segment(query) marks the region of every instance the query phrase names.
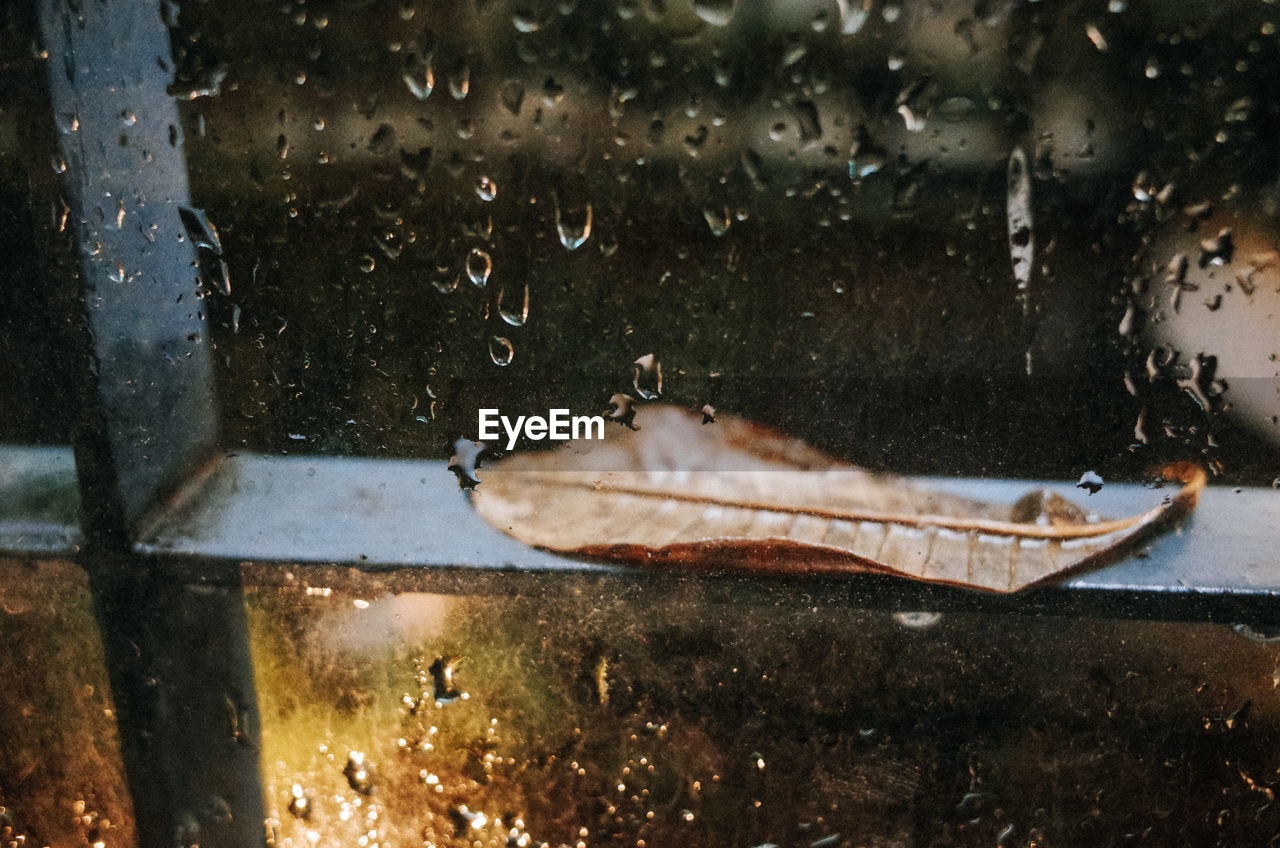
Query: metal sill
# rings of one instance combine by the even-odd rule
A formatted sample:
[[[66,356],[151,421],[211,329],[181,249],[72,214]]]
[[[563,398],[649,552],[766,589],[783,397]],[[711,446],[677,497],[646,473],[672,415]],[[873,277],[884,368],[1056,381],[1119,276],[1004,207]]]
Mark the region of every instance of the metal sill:
[[[661,580],[640,570],[584,562],[529,548],[489,527],[473,510],[442,463],[405,460],[231,454],[216,463],[152,521],[134,548],[137,553],[170,561],[189,559],[332,566],[399,575],[403,587],[425,586],[431,573],[450,572],[463,591],[480,590],[498,574],[535,576],[555,573],[588,577],[615,576]],[[702,582],[720,583],[744,599],[759,592],[774,600],[803,584],[802,597],[899,608],[953,608],[1230,621],[1280,621],[1280,559],[1274,554],[1280,538],[1280,493],[1266,488],[1208,487],[1192,517],[1183,526],[1154,540],[1143,554],[1094,572],[1075,576],[1059,586],[1004,596],[891,578],[765,580],[740,578],[701,578]],[[1090,497],[1069,483],[1042,484],[1103,513],[1122,515],[1151,503],[1152,492],[1136,484],[1112,484]],[[927,484],[986,499],[1012,502],[1038,484],[1021,480],[934,479]]]

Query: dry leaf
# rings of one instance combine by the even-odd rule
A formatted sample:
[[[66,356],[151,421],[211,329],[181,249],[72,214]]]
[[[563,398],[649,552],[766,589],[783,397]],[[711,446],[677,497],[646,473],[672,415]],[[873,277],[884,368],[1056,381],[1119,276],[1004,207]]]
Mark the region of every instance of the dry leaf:
[[[699,414],[664,406],[647,406],[639,432],[614,427],[603,441],[575,441],[553,451],[512,456],[481,472],[482,484],[473,497],[476,510],[491,524],[529,545],[572,555],[674,568],[785,574],[847,574],[876,572],[1003,592],[1043,583],[1117,559],[1192,510],[1206,479],[1203,470],[1188,464],[1168,468],[1165,475],[1185,485],[1148,511],[1122,520],[1098,520],[1059,496],[1035,492],[1014,505],[986,503],[924,489],[904,479],[869,473],[835,460],[805,444],[764,427],[721,415],[714,426],[702,426]]]

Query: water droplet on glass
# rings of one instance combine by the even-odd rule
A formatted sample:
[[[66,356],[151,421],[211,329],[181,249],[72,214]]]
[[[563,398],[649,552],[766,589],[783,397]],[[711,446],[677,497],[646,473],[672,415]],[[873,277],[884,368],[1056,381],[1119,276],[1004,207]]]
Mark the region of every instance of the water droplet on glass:
[[[1085,489],[1091,495],[1095,494],[1103,488],[1104,484],[1103,478],[1094,471],[1090,470],[1085,472],[1080,478],[1076,485],[1077,488]]]
[[[193,244],[197,247],[210,249],[218,255],[222,255],[223,250],[217,230],[204,211],[199,209],[180,207],[179,214],[187,233]]]
[[[117,262],[112,270],[109,271],[108,276],[110,280],[116,283],[121,284],[125,281],[126,277],[125,269],[121,263]]]
[[[449,87],[451,96],[456,100],[462,100],[466,98],[469,92],[470,84],[470,67],[468,63],[463,62],[450,74]]]
[[[376,770],[373,763],[366,760],[365,753],[358,751],[350,751],[348,759],[343,772],[351,789],[362,795],[371,795],[374,791],[374,782]]]
[[[895,623],[902,627],[915,630],[921,630],[934,627],[942,621],[943,617],[941,613],[929,611],[904,611],[891,614]]]
[[[433,278],[432,283],[435,288],[440,292],[444,294],[450,293],[457,289],[459,282],[459,276],[454,274],[450,274],[446,271]]]
[[[1010,154],[1007,171],[1007,204],[1008,240],[1013,271],[1021,297],[1025,314],[1029,308],[1029,302],[1027,298],[1034,259],[1034,242],[1031,209],[1031,180],[1024,151],[1016,147]]]
[[[231,295],[231,287],[228,268],[223,256],[223,249],[216,229],[203,210],[184,207],[179,207],[179,214],[187,234],[196,250],[198,267],[201,277],[215,290],[227,296]]]
[[[512,344],[508,339],[498,336],[492,336],[489,342],[489,351],[491,359],[497,366],[506,366],[510,364],[514,356],[514,349]]]
[[[414,58],[401,77],[411,93],[416,99],[425,100],[430,96],[435,87],[435,82],[432,57],[428,55],[426,58]]]
[[[837,0],[840,20],[841,32],[846,35],[857,34],[871,15],[872,0]]]
[[[391,224],[383,224],[374,229],[374,240],[377,245],[388,258],[392,260],[398,259],[404,247],[405,241],[405,236],[398,222]]]
[[[1201,254],[1198,263],[1201,268],[1211,265],[1221,265],[1231,263],[1234,252],[1234,244],[1233,231],[1229,228],[1222,228],[1216,236],[1202,240],[1200,244]]]
[[[660,364],[651,352],[634,361],[633,386],[640,397],[646,400],[653,400],[661,397],[662,385],[662,377]]]
[[[1105,37],[1094,23],[1088,23],[1085,28],[1086,34],[1088,38],[1099,52],[1106,52],[1109,46]]]
[[[496,198],[498,190],[496,183],[487,176],[481,176],[477,182],[475,188],[476,193],[483,201],[488,202],[492,201]]]
[[[60,157],[55,156],[51,158],[52,168],[55,174],[61,174],[65,172],[67,168],[65,160]]]
[[[482,287],[486,285],[492,272],[493,265],[491,257],[487,252],[479,248],[472,248],[467,258],[466,265],[466,272],[472,283]]]
[[[520,113],[525,94],[524,86],[519,80],[511,79],[504,82],[499,89],[499,97],[501,104],[513,115],[517,117]]]
[[[513,13],[512,20],[513,26],[518,32],[525,33],[533,33],[538,32],[541,28],[542,24],[533,11],[528,9],[518,9]]]
[[[727,208],[722,207],[718,209],[704,208],[702,211],[703,216],[707,223],[713,235],[718,237],[726,234],[730,228],[732,219]]]
[[[361,257],[359,265],[360,270],[365,273],[370,273],[375,269],[376,263],[373,257],[367,254]]]
[[[499,288],[497,307],[500,317],[507,323],[513,326],[523,326],[527,320],[529,308],[529,290],[527,282],[516,283],[505,283]]]
[[[908,132],[914,133],[924,131],[925,123],[923,116],[918,115],[908,104],[904,103],[899,105],[897,111],[903,117],[904,125]]]
[[[632,430],[639,430],[640,426],[633,423],[636,414],[635,399],[628,395],[620,393],[616,393],[611,396],[609,403],[611,408],[604,413],[608,418]]]
[[[698,17],[712,26],[724,26],[728,24],[733,15],[736,0],[694,0],[694,10]]]
[[[574,250],[581,246],[591,235],[593,220],[593,209],[591,204],[574,205],[562,203],[557,196],[555,204],[555,218],[557,233],[561,244],[568,250]]]

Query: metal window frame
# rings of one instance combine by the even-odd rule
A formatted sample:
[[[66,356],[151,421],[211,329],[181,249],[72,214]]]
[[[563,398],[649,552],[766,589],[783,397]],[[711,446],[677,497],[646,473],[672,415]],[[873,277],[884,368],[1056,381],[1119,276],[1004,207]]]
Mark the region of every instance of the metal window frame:
[[[64,251],[49,258],[60,292],[53,300],[76,313],[66,375],[84,410],[73,426],[74,462],[69,449],[0,447],[0,555],[74,558],[88,572],[106,654],[141,845],[247,845],[263,840],[264,809],[257,751],[259,727],[242,593],[244,574],[258,584],[343,579],[353,568],[389,588],[457,592],[561,592],[611,580],[659,596],[692,579],[741,603],[842,604],[896,608],[1280,623],[1274,528],[1280,525],[1280,497],[1266,489],[1209,489],[1183,531],[1154,540],[1148,555],[1041,590],[1004,597],[891,578],[758,580],[713,575],[659,580],[632,569],[601,566],[526,548],[489,528],[472,512],[444,469],[418,461],[289,457],[227,453],[218,446],[217,402],[195,271],[198,249],[183,237],[179,209],[190,204],[179,111],[166,90],[171,75],[169,35],[155,3],[137,1],[39,0],[36,14],[47,51],[52,117],[75,115],[79,126],[58,138],[67,167],[61,187],[73,230]],[[933,484],[996,500],[1014,500],[1028,485],[1015,481],[939,480]],[[1124,512],[1139,488],[1111,485],[1097,498],[1098,509]]]

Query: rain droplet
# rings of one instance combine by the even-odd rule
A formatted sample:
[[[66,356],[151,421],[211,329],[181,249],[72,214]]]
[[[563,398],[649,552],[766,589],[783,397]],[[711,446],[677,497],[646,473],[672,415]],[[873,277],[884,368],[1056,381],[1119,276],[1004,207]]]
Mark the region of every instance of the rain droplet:
[[[491,202],[497,197],[498,188],[495,182],[487,176],[481,176],[477,182],[475,188],[476,193],[484,202]]]
[[[477,286],[485,286],[492,272],[493,265],[491,257],[487,252],[479,248],[472,248],[467,258],[466,265],[466,271],[471,282]]]
[[[855,34],[860,31],[870,16],[871,12],[872,0],[837,0],[842,34],[849,35]]]
[[[1234,251],[1233,231],[1229,228],[1222,228],[1216,236],[1202,240],[1200,244],[1201,252],[1198,264],[1202,269],[1208,265],[1221,265],[1231,263]]]
[[[609,403],[611,408],[604,413],[611,420],[634,431],[641,428],[633,422],[636,414],[635,399],[628,395],[620,393],[616,393],[611,396]]]
[[[462,100],[466,98],[469,92],[470,82],[470,68],[469,64],[464,62],[458,66],[450,76],[449,87],[451,96],[456,100]]]
[[[893,620],[898,626],[914,630],[921,630],[931,628],[939,624],[943,618],[942,613],[930,611],[904,611],[891,614]]]
[[[223,249],[216,229],[203,210],[180,207],[179,214],[189,238],[196,249],[198,267],[200,274],[212,288],[227,296],[231,294],[228,266],[223,258]]]
[[[508,366],[511,362],[514,356],[514,349],[512,344],[508,339],[498,336],[492,336],[489,342],[489,351],[491,359],[497,366]]]
[[[217,230],[203,210],[184,207],[179,207],[179,214],[188,235],[195,246],[212,250],[216,255],[222,255],[223,250]]]
[[[451,275],[444,273],[434,278],[432,281],[433,286],[439,291],[444,294],[450,293],[458,288],[459,278],[457,275]]]
[[[375,269],[376,263],[373,257],[366,254],[361,259],[359,265],[360,270],[365,273],[370,273]]]
[[[51,158],[52,168],[55,174],[61,174],[65,172],[67,168],[65,160],[59,157],[55,156]]]
[[[561,244],[569,251],[577,249],[590,237],[593,223],[593,209],[591,203],[586,203],[581,206],[573,206],[561,203],[557,196],[555,206],[555,217],[557,233]]]
[[[412,95],[419,100],[426,100],[431,94],[435,87],[435,82],[432,57],[428,56],[421,59],[415,59],[408,69],[403,73],[402,77]]]
[[[1007,203],[1008,239],[1013,271],[1023,303],[1024,313],[1029,310],[1029,302],[1026,297],[1029,288],[1034,258],[1034,242],[1031,212],[1031,180],[1024,151],[1016,147],[1010,154],[1007,173]]]
[[[1085,31],[1088,38],[1099,52],[1106,52],[1109,46],[1105,37],[1095,24],[1091,23],[1086,25]]]
[[[497,306],[500,317],[507,323],[513,326],[523,326],[527,320],[529,308],[529,290],[527,282],[522,282],[517,285],[513,284],[509,285],[504,283],[499,289]],[[518,295],[513,291],[518,288]]]
[[[719,237],[725,235],[731,227],[732,219],[727,208],[714,209],[709,207],[703,209],[702,213],[713,235]]]
[[[525,94],[524,86],[519,80],[511,79],[503,83],[499,91],[500,103],[513,115],[517,117],[520,113]]]
[[[1103,488],[1104,484],[1103,478],[1094,471],[1090,470],[1082,474],[1076,485],[1077,488],[1085,489],[1091,495],[1095,494]]]
[[[736,0],[694,0],[694,12],[705,22],[713,26],[724,26],[728,24],[733,15]]]
[[[634,363],[633,385],[637,394],[645,400],[653,400],[661,397],[662,385],[662,377],[660,364],[652,353],[639,357]]]
[[[916,114],[914,110],[907,104],[899,104],[897,112],[903,117],[904,125],[908,132],[922,132],[925,126],[925,121],[923,117]]]
[[[532,10],[526,9],[518,9],[513,13],[512,20],[514,28],[519,32],[524,33],[534,33],[539,31],[542,25],[540,21]]]

